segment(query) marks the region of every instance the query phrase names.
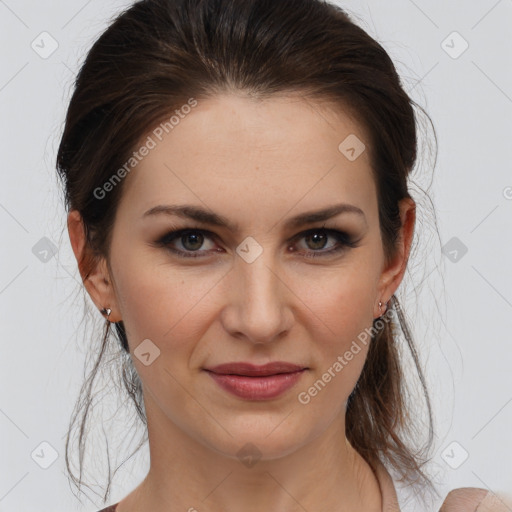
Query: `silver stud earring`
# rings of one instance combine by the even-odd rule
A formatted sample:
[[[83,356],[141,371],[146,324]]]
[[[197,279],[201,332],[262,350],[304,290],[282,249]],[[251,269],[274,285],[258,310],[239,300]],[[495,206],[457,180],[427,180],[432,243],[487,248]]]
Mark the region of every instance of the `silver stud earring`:
[[[107,320],[110,315],[112,311],[110,308],[103,308],[101,311],[102,314],[107,316]]]
[[[382,303],[380,300],[378,304],[379,306],[379,311],[382,317],[382,306],[384,305],[386,308],[387,310],[387,303]]]

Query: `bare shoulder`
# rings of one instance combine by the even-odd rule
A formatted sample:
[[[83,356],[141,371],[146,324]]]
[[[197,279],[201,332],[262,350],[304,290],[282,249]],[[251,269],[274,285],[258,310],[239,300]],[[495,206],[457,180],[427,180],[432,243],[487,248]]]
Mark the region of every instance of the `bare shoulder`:
[[[470,487],[459,488],[454,489],[448,493],[439,511],[440,512],[512,512],[512,494],[502,493],[496,493],[491,492],[486,489]]]

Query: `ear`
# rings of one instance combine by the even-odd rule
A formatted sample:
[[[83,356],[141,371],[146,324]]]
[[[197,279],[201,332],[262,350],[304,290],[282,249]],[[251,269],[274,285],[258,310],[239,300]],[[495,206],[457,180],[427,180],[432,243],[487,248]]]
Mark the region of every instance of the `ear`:
[[[87,243],[83,221],[80,214],[77,210],[72,210],[68,215],[67,221],[68,231],[72,248],[77,261],[82,280],[92,300],[98,309],[110,308],[112,311],[108,318],[112,322],[117,322],[121,320],[113,286],[111,277],[104,257],[100,257],[93,255],[90,248]]]
[[[377,302],[387,303],[397,289],[403,278],[406,269],[413,237],[416,217],[416,204],[411,198],[406,198],[401,200],[399,204],[401,221],[401,228],[399,236],[396,243],[397,247],[395,256],[384,268],[379,280]],[[376,317],[381,316],[385,310],[382,313],[377,306],[377,310]]]

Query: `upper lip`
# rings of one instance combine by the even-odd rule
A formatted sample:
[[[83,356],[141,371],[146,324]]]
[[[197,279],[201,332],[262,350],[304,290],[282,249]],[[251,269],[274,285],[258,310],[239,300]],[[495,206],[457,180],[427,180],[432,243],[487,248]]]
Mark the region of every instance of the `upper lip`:
[[[250,376],[266,376],[285,373],[291,373],[305,369],[305,367],[303,366],[281,361],[274,362],[271,362],[264,365],[256,365],[246,362],[234,362],[221,364],[207,369],[205,370],[220,374],[228,374]]]

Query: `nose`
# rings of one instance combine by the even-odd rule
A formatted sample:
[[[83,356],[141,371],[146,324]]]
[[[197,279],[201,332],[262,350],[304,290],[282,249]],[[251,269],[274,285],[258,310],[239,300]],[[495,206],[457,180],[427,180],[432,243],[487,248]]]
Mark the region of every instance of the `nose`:
[[[243,258],[237,257],[233,268],[227,277],[227,301],[223,309],[221,317],[223,325],[227,332],[234,337],[247,340],[255,344],[265,344],[278,339],[290,331],[294,321],[293,308],[293,294],[287,283],[283,268],[275,264],[270,250],[265,250],[255,261],[248,263]]]

